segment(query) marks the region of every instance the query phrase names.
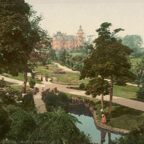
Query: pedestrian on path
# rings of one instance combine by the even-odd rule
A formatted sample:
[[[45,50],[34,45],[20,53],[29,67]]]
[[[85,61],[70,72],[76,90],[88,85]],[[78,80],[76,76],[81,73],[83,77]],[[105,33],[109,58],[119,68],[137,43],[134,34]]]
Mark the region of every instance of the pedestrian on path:
[[[47,82],[49,77],[48,76],[46,73],[45,78],[46,82]]]
[[[43,75],[41,75],[41,83],[43,80]]]
[[[102,123],[106,123],[107,122],[104,110],[102,109],[101,108],[102,116]]]
[[[45,87],[45,85],[42,85],[41,90],[41,95],[42,97]]]

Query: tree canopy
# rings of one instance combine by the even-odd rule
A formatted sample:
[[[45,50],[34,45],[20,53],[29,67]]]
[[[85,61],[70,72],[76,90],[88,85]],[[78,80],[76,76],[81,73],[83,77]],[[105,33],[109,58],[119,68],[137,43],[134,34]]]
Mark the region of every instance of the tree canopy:
[[[126,35],[126,36],[122,38],[122,42],[124,46],[125,45],[132,49],[133,51],[133,53],[131,55],[135,57],[137,57],[142,56],[143,52],[142,50],[143,48],[142,49],[143,45],[143,41],[141,37],[142,36],[136,35]]]
[[[0,37],[0,62],[1,60],[0,67],[0,71],[3,72],[8,72],[12,73],[17,72],[17,73],[22,71],[28,69],[27,64],[29,57],[30,54],[33,48],[34,43],[38,42],[39,40],[39,36],[37,32],[33,29],[31,27],[30,23],[28,19],[28,16],[30,12],[30,8],[27,3],[24,2],[24,0],[12,0],[14,1],[8,0],[1,0],[0,5],[0,32],[1,30]]]
[[[97,33],[98,31],[98,38],[96,38],[94,42],[96,47],[93,51],[90,57],[85,60],[84,63],[84,68],[82,69],[80,78],[90,77],[92,78],[100,76],[102,77],[101,81],[102,80],[105,78],[109,78],[111,79],[110,100],[110,106],[112,102],[113,88],[113,77],[115,76],[121,78],[126,82],[130,81],[133,77],[133,73],[130,71],[131,65],[128,55],[130,55],[132,51],[129,47],[122,45],[122,43],[118,40],[116,39],[114,35],[119,32],[124,30],[120,28],[116,29],[112,32],[110,32],[110,26],[113,24],[106,22],[101,24],[99,29],[96,30]],[[111,110],[109,110],[109,113],[111,113]],[[111,109],[111,105],[109,108]],[[97,82],[99,81],[94,81]]]

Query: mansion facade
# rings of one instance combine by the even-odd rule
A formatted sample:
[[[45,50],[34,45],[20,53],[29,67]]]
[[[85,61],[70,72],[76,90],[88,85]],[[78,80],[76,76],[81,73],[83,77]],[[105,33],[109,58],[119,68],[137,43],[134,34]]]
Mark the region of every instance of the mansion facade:
[[[75,35],[67,35],[64,33],[58,32],[53,36],[52,47],[53,49],[58,50],[67,50],[78,49],[78,47],[83,46],[84,46],[84,33],[81,26],[80,26],[78,31],[75,37]]]

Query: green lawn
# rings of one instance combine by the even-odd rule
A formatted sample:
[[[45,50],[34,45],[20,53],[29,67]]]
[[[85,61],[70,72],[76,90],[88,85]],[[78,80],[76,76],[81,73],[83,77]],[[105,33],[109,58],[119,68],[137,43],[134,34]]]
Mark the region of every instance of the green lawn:
[[[138,87],[129,85],[125,86],[120,86],[114,85],[114,88],[113,95],[118,97],[129,98],[133,99],[137,98],[136,96],[136,92],[140,89]]]
[[[6,77],[18,80],[23,81],[24,79],[24,74],[23,73],[19,73],[19,75],[17,76],[13,76],[9,74],[3,74],[3,76],[7,76]]]
[[[24,73],[19,73],[19,75],[17,76],[13,76],[9,74],[3,74],[3,76],[5,76],[9,78],[16,79],[17,80],[24,81]],[[39,84],[41,84],[41,81],[39,79],[35,79],[35,82]],[[28,75],[28,80],[29,82],[29,78],[30,78]]]
[[[141,58],[131,58],[130,60],[133,66],[134,66],[139,62],[141,61]]]
[[[58,75],[53,74],[53,71],[58,70],[60,69],[55,65],[51,65],[53,64],[49,65],[47,66],[49,66],[49,70],[47,71],[45,68],[45,67],[40,66],[35,69],[36,72],[37,70],[37,74],[40,74],[38,75],[42,74],[44,77],[47,73],[50,78],[55,77],[57,78],[59,82],[67,84],[71,83],[74,84],[86,83],[84,84],[88,83],[89,79],[79,80],[79,74],[70,72],[66,72],[66,74],[59,74],[61,75],[57,74]]]
[[[112,104],[112,118],[110,119],[108,119],[108,112],[109,102],[105,101],[104,102],[104,110],[106,113],[107,121],[107,125],[109,125],[109,126],[118,128],[130,130],[132,127],[144,121],[144,112],[137,110],[132,109],[115,103]],[[101,104],[100,100],[97,99],[84,97],[71,94],[67,94],[67,93],[65,94],[69,96],[70,97],[78,97],[83,99],[87,99],[85,100],[90,101],[91,104],[93,104],[95,111],[96,109],[97,115],[99,120],[101,121],[101,114],[100,110],[101,108]]]
[[[22,86],[18,86],[20,85],[16,86],[12,85],[11,88],[12,88],[21,92],[22,92]],[[30,90],[30,86],[28,86],[27,85],[26,90]]]

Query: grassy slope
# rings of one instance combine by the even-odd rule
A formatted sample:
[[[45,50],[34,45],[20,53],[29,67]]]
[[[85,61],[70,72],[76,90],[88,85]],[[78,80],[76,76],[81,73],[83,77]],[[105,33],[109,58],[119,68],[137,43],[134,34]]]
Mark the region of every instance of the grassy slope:
[[[90,79],[80,80],[79,79],[79,74],[76,73],[66,72],[66,75],[54,75],[52,74],[53,70],[55,70],[59,69],[58,67],[51,64],[49,67],[49,70],[51,71],[46,71],[45,67],[39,67],[35,70],[38,71],[38,74],[42,74],[45,75],[46,73],[51,77],[55,77],[57,78],[59,82],[66,83],[78,84],[83,83],[87,84],[89,80]],[[114,85],[114,96],[116,96],[120,97],[133,99],[143,101],[139,99],[137,99],[136,92],[138,91],[138,87],[134,86],[126,85],[128,86],[120,86]],[[74,81],[75,80],[77,81]]]
[[[133,99],[137,98],[136,96],[136,92],[140,89],[138,87],[134,86],[126,85],[128,86],[120,86],[114,85],[114,90],[113,95],[120,97],[126,98],[130,98]]]
[[[60,82],[68,84],[68,83],[77,84],[84,83],[88,83],[89,80],[87,79],[83,80],[79,80],[79,74],[70,72],[66,72],[66,74],[59,75],[59,74],[57,75],[53,74],[53,71],[60,69],[56,66],[54,65],[49,65],[49,69],[48,71],[44,68],[46,67],[39,66],[39,67],[35,69],[38,73],[38,74],[42,74],[44,77],[46,73],[47,75],[48,73],[49,77],[56,77],[58,80]]]
[[[141,61],[141,58],[131,58],[130,60],[133,66],[134,66],[139,62]]]
[[[13,85],[10,87],[21,92],[22,90],[22,86],[13,86]],[[26,92],[28,90],[30,90],[30,86],[27,86],[26,88]]]
[[[19,75],[17,76],[13,76],[9,74],[4,75],[6,74],[3,74],[3,75],[9,78],[16,79],[17,80],[24,81],[24,74],[23,73],[19,73]],[[39,84],[42,82],[38,79],[35,79],[35,82]],[[28,82],[29,80],[30,76],[29,78],[28,76]]]
[[[144,112],[137,110],[136,110],[123,106],[113,103],[112,106],[112,118],[110,119],[108,119],[108,109],[109,103],[106,101],[104,101],[104,111],[106,112],[107,122],[108,120],[107,125],[108,125],[112,127],[114,127],[124,129],[130,130],[131,128],[139,123],[141,123],[144,119]],[[101,104],[100,100],[95,99],[91,98],[88,98],[84,97],[71,94],[69,94],[65,93],[70,97],[79,97],[83,99],[88,99],[86,100],[91,101],[91,103],[93,103],[95,111],[96,109],[97,115],[99,120],[101,121],[101,114],[100,110],[101,108]]]

